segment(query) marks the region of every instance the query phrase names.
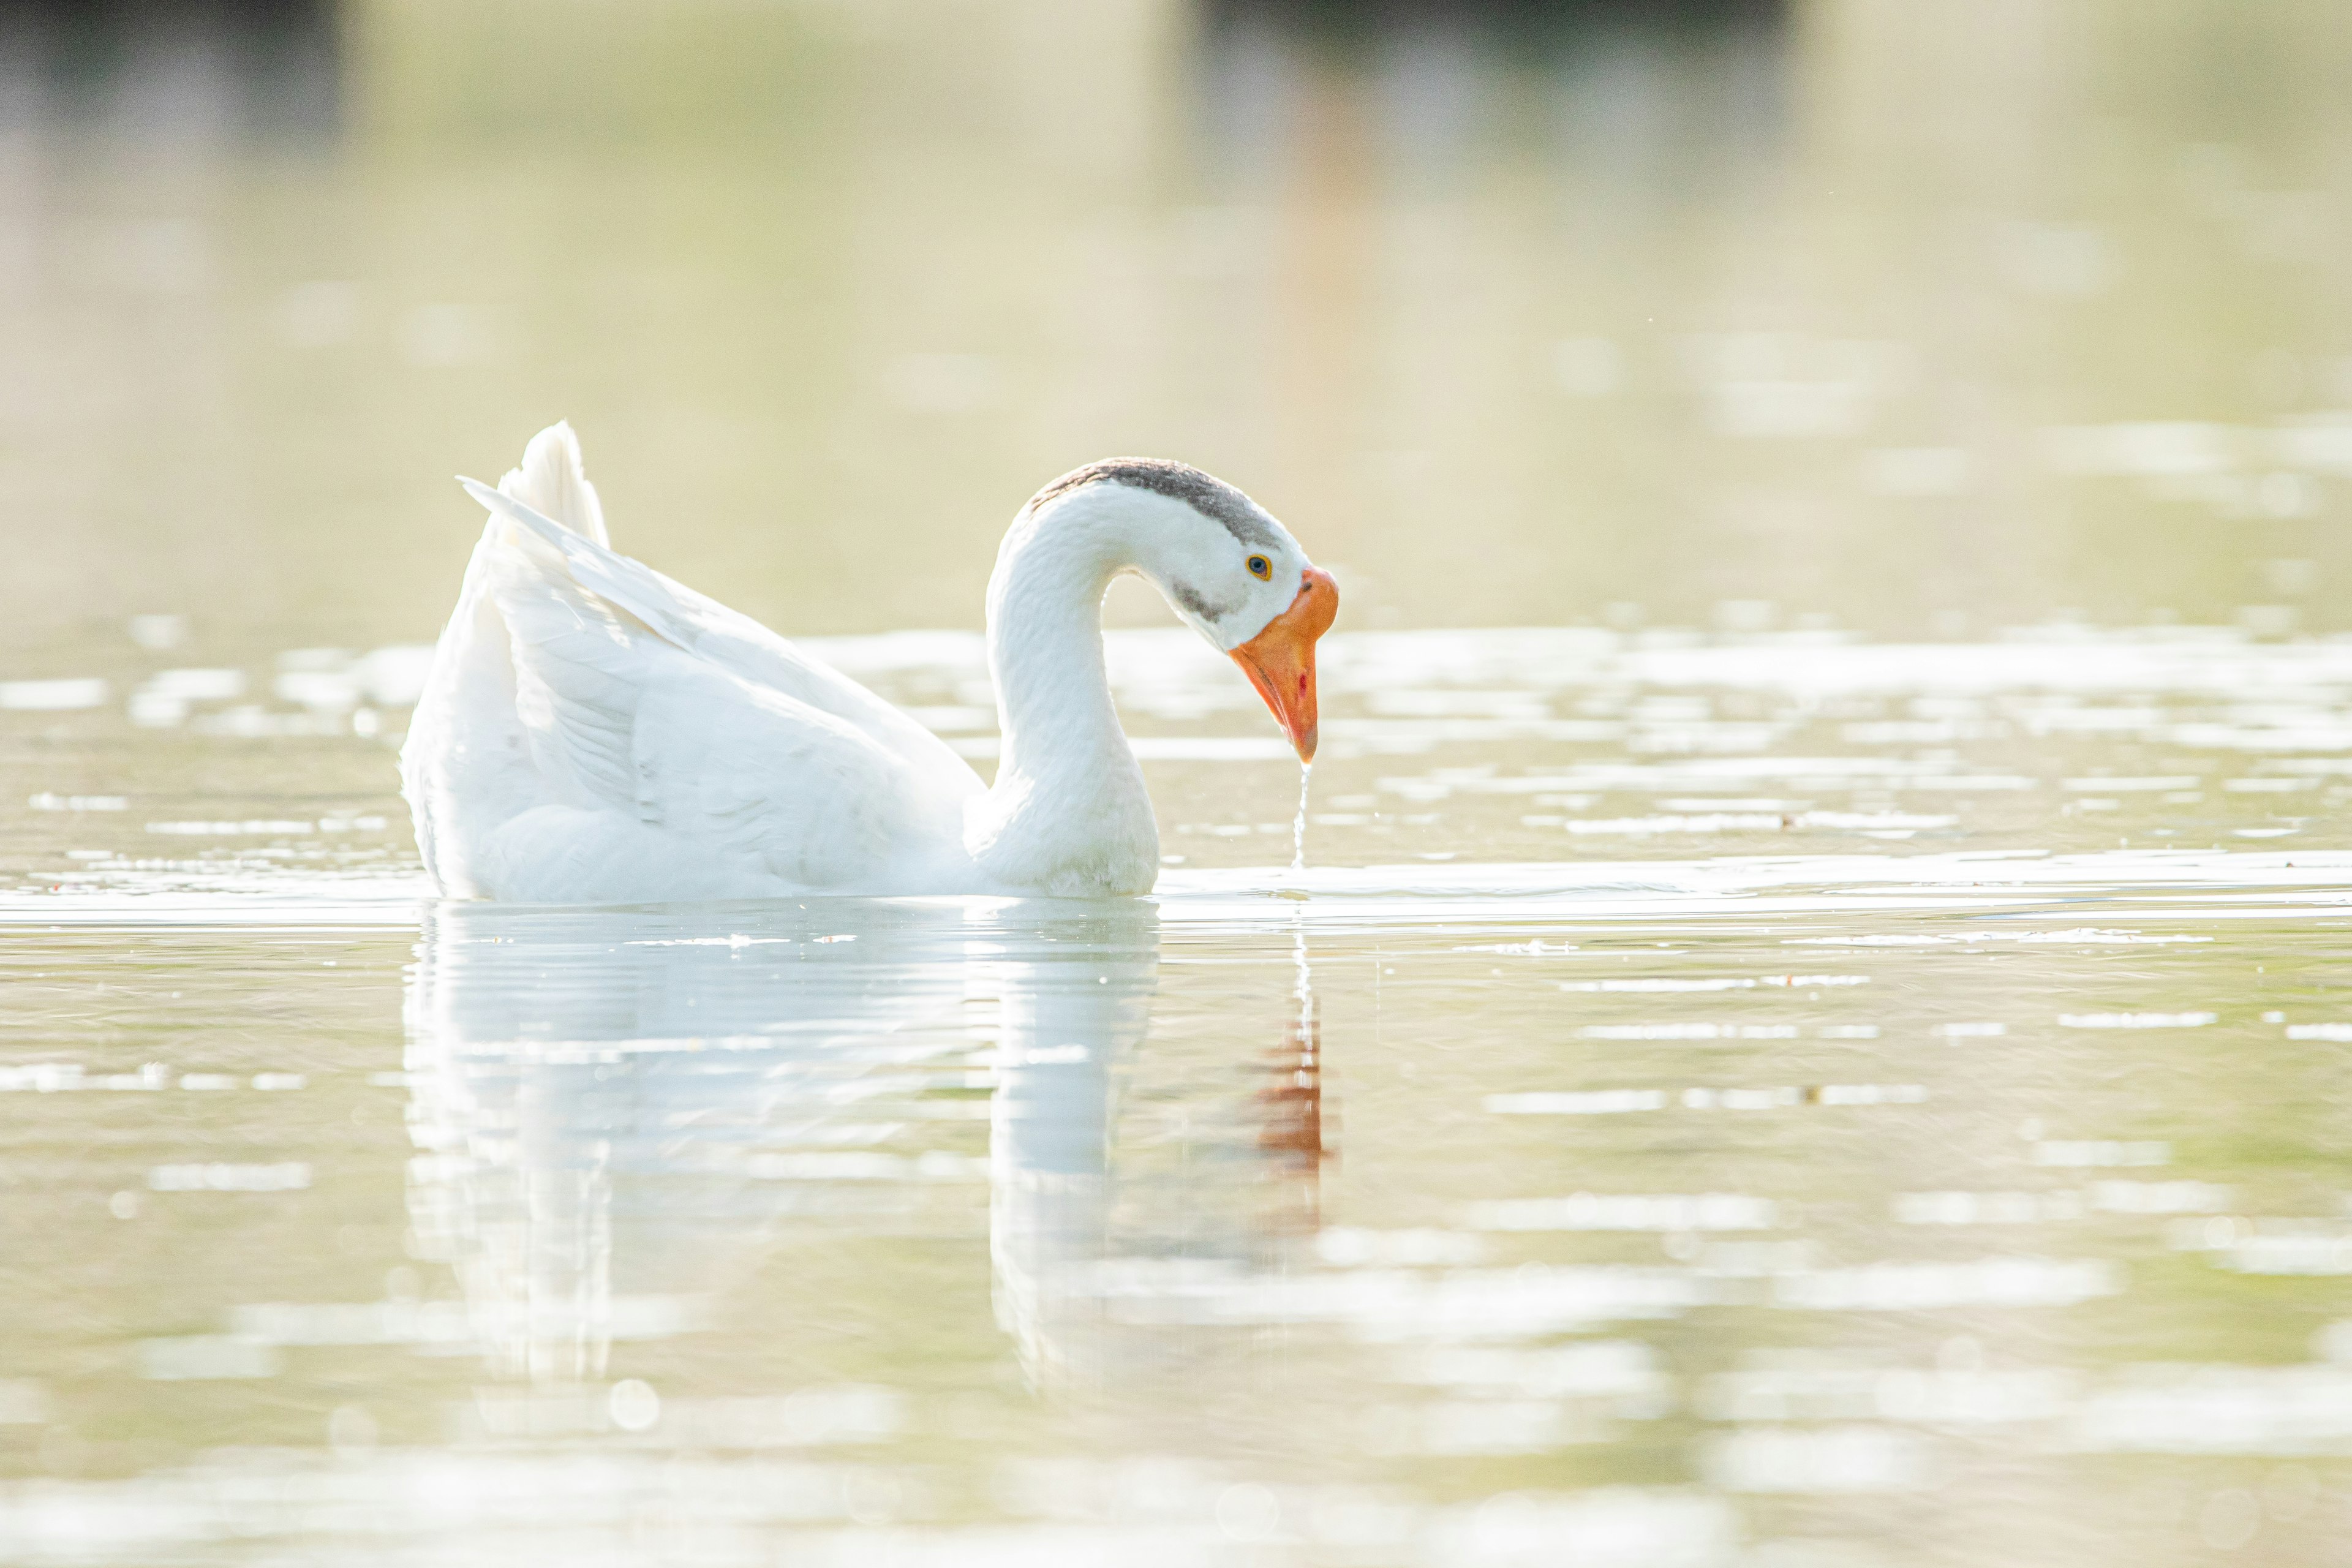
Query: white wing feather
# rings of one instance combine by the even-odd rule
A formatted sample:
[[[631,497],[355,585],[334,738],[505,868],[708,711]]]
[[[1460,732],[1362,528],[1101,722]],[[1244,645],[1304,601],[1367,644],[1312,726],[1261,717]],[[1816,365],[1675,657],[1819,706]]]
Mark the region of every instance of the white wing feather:
[[[959,798],[985,787],[966,763],[933,733],[860,685],[804,654],[762,625],[627,557],[593,543],[516,499],[470,479],[459,482],[487,508],[521,526],[561,553],[565,571],[583,587],[625,611],[670,644],[852,724],[924,770],[938,770]]]
[[[567,422],[561,421],[539,433],[528,445],[522,462],[501,478],[498,489],[602,546],[611,545],[597,492],[586,477],[577,438]]]
[[[516,496],[467,479],[466,489],[492,511],[403,756],[427,865],[448,893],[544,901],[739,897],[882,883],[894,865],[960,857],[963,802],[983,788],[967,763],[915,721],[759,625],[575,531]],[[591,490],[568,499],[569,520],[603,521]]]

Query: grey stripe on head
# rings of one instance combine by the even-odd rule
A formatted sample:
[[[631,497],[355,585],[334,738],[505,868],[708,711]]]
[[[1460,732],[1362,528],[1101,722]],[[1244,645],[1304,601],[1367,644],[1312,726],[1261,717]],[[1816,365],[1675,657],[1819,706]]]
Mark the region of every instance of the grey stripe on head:
[[[1032,497],[1024,510],[1034,510],[1072,491],[1097,482],[1110,482],[1150,491],[1184,502],[1203,517],[1221,524],[1242,544],[1273,548],[1279,539],[1270,516],[1241,490],[1190,465],[1168,459],[1143,458],[1119,458],[1101,460],[1077,468],[1049,483]]]
[[[1225,606],[1213,603],[1192,585],[1179,582],[1171,582],[1167,585],[1170,595],[1186,610],[1203,620],[1216,621],[1236,606]]]

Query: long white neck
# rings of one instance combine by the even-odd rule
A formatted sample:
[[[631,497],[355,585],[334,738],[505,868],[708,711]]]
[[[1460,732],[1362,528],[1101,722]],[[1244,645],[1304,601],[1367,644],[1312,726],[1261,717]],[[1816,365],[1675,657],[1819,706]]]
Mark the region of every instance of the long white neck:
[[[996,782],[968,823],[967,846],[984,870],[1002,881],[1075,895],[1148,892],[1158,869],[1158,834],[1142,774],[1119,725],[1107,674],[1100,621],[1103,596],[1114,575],[1137,564],[1135,544],[1113,499],[1076,498],[1017,520],[1002,546],[987,599],[989,654],[998,700],[1002,748]]]

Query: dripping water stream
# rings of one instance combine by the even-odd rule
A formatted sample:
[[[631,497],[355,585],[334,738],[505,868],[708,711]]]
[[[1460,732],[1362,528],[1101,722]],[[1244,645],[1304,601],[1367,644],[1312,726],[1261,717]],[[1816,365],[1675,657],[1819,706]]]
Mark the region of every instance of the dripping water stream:
[[[1304,871],[1304,852],[1308,795],[1313,763],[1302,763],[1300,796],[1294,822],[1294,856],[1288,871],[1294,878]]]

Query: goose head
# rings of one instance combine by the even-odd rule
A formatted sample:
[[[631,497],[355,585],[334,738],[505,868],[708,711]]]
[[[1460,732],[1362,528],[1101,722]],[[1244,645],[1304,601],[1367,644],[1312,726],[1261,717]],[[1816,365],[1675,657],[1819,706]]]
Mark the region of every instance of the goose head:
[[[1097,462],[1068,473],[1039,491],[1024,510],[1031,521],[1097,532],[1118,557],[1117,570],[1136,572],[1153,584],[1182,622],[1241,666],[1304,762],[1314,759],[1318,737],[1316,643],[1336,618],[1339,596],[1331,575],[1316,566],[1284,526],[1240,489],[1191,466],[1167,459],[1123,458]]]

